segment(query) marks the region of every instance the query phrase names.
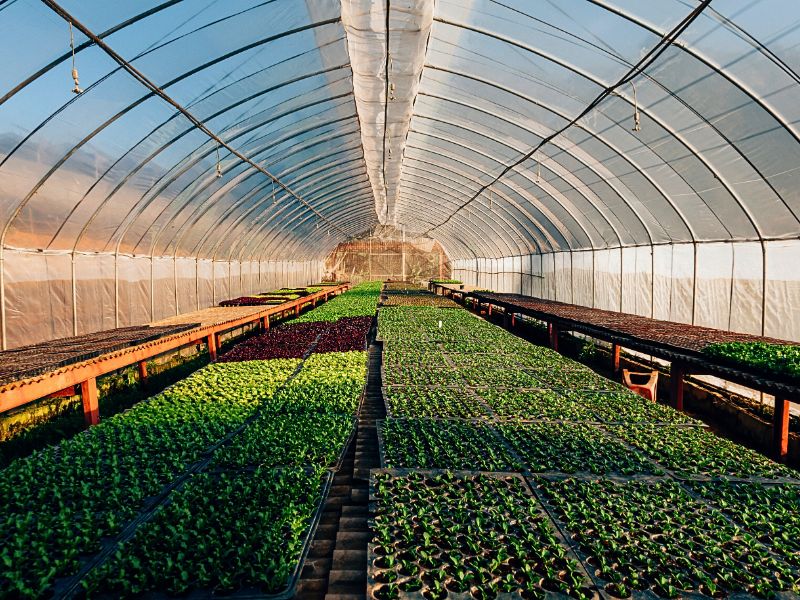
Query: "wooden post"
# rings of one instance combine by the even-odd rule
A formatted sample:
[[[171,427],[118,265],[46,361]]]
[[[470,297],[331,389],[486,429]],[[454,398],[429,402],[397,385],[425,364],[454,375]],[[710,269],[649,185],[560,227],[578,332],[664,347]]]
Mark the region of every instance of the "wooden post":
[[[261,326],[263,331],[265,331],[269,330],[270,324],[270,322],[269,315],[262,317],[261,322]]]
[[[298,316],[300,313],[300,305],[299,303],[295,306],[294,311],[295,316]]]
[[[773,419],[773,423],[772,446],[774,458],[779,461],[785,461],[788,454],[789,428],[789,408],[790,404],[788,400],[780,399],[776,398]]]
[[[489,304],[488,307],[488,316],[492,316],[492,304]]]
[[[138,364],[139,381],[142,388],[147,388],[148,376],[147,365],[146,361],[139,361]]]
[[[95,425],[100,422],[99,411],[98,395],[96,383],[96,378],[92,377],[80,383],[82,401],[85,421],[87,425]]]
[[[206,339],[207,344],[211,362],[215,362],[217,359],[217,353],[216,334],[212,333],[212,334],[208,335]]]
[[[612,368],[614,374],[618,374],[620,370],[620,347],[617,343],[613,343],[611,352]]]
[[[682,412],[684,410],[683,401],[683,393],[685,369],[682,365],[676,362],[671,362],[670,381],[670,392],[672,405],[677,410]]]
[[[514,328],[516,325],[516,313],[512,313],[511,316],[511,328]]]

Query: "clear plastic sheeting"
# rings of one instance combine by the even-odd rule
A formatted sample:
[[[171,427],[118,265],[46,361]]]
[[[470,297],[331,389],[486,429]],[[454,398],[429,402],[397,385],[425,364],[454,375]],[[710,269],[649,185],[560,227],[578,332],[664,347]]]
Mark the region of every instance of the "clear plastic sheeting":
[[[659,0],[563,0],[537,3],[520,0],[247,0],[220,2],[64,0],[58,4],[75,20],[74,60],[82,93],[74,93],[68,19],[46,1],[0,0],[2,69],[0,74],[0,326],[2,347],[154,319],[214,304],[229,296],[314,279],[336,246],[385,222],[416,237],[436,239],[469,283],[683,322],[799,339],[797,263],[800,234],[800,58],[800,4],[786,0]],[[94,34],[125,60],[118,61],[85,34]]]
[[[394,0],[390,2],[367,0],[342,0],[342,20],[346,30],[354,79],[353,83],[360,124],[365,159],[376,203],[376,212],[382,224],[396,224],[394,207],[396,203],[406,141],[433,17],[434,0]]]
[[[800,273],[796,267],[800,255],[800,241],[781,241],[758,243],[679,244],[590,251],[550,253],[501,259],[456,259],[452,261],[453,276],[466,283],[499,292],[516,293],[608,310],[637,314],[646,317],[772,337],[800,342]]]

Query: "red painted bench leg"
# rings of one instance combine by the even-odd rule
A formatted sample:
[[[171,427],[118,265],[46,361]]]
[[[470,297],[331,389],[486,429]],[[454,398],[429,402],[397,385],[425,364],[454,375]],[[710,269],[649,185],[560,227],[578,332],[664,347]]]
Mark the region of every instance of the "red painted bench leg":
[[[612,369],[615,374],[619,373],[620,369],[620,346],[617,344],[612,344]]]
[[[559,330],[558,326],[553,323],[548,323],[548,330],[549,340],[550,346],[553,350],[558,351],[559,345]]]
[[[684,382],[685,370],[683,366],[677,363],[671,363],[670,380],[670,392],[672,404],[675,409],[682,412],[684,409],[683,402]]]
[[[789,400],[776,399],[773,420],[773,434],[772,438],[773,452],[775,459],[779,461],[785,461],[788,454],[789,428]]]
[[[211,362],[215,362],[217,359],[217,342],[215,334],[210,334],[206,339],[209,353]]]
[[[99,411],[98,395],[96,383],[96,378],[91,378],[80,384],[82,401],[85,421],[87,425],[94,425],[98,424],[100,420]]]
[[[145,389],[147,387],[148,377],[147,365],[146,361],[140,361],[138,364],[139,381],[141,386]]]

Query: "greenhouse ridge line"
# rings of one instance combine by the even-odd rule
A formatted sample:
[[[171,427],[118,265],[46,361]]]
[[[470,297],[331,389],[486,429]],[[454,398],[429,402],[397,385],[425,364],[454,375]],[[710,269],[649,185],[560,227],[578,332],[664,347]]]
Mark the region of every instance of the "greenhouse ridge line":
[[[677,37],[681,35],[690,24],[710,5],[712,0],[704,0],[669,32],[650,50],[624,75],[614,84],[605,89],[578,115],[560,129],[546,137],[529,151],[511,164],[504,167],[502,171],[491,181],[483,186],[465,202],[449,215],[444,221],[427,229],[420,234],[425,236],[450,222],[452,218],[478,198],[488,189],[503,178],[506,174],[530,158],[544,146],[575,125],[609,96],[613,95],[616,89],[631,81],[639,74],[653,63],[660,55],[670,47]]]
[[[118,64],[138,81],[185,116],[196,127],[219,145],[227,149],[230,153],[259,171],[270,179],[288,194],[297,200],[331,228],[336,229],[348,239],[352,237],[342,228],[317,211],[314,207],[301,197],[274,175],[228,144],[207,127],[201,120],[196,117],[115,51],[85,25],[79,21],[69,12],[53,0],[40,0],[60,17],[70,23],[84,34]]]

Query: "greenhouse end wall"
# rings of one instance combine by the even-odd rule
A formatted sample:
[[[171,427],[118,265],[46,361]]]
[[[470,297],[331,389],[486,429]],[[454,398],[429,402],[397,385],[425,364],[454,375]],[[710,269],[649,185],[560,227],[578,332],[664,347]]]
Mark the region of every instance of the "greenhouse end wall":
[[[788,241],[733,243],[677,244],[566,252],[496,258],[457,259],[452,261],[454,277],[468,284],[499,292],[515,293],[603,309],[727,330],[764,335],[792,341],[800,340],[800,241]]]
[[[288,286],[304,285],[320,280],[323,274],[323,261],[221,261],[175,257],[157,257],[88,253],[53,253],[6,249],[3,256],[2,273],[2,339],[4,350],[39,342],[118,327],[145,324],[179,314],[214,306],[224,299]]]

